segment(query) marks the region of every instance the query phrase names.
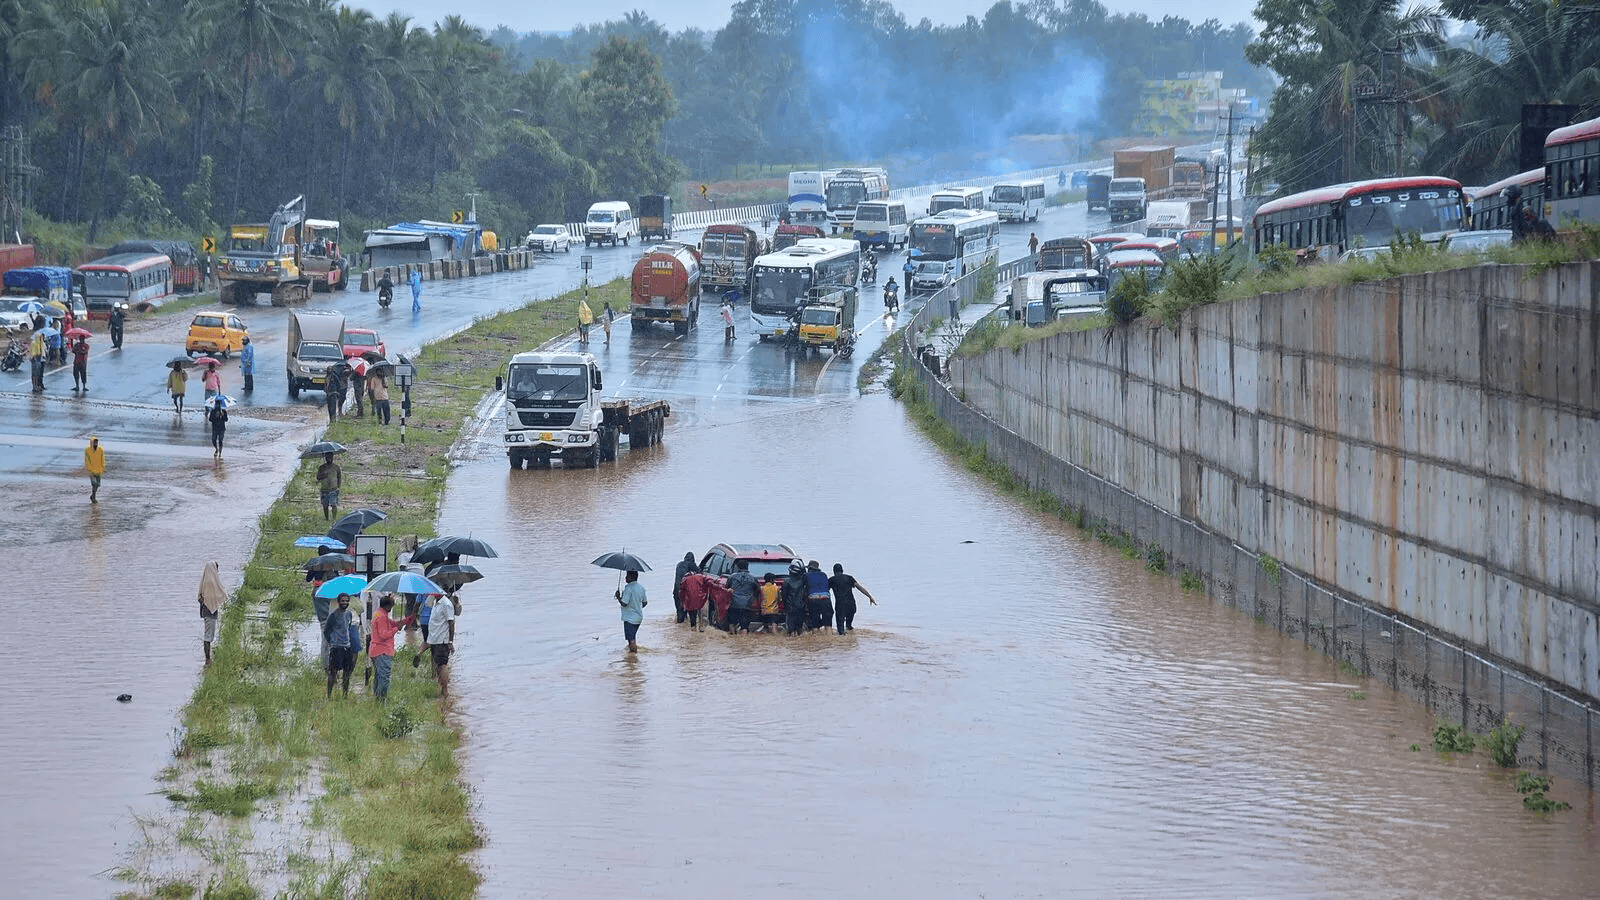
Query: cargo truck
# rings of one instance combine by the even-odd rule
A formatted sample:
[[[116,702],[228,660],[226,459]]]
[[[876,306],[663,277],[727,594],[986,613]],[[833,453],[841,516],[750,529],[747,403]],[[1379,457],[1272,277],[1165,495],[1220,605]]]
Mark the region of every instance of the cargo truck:
[[[641,195],[638,201],[639,234],[641,241],[650,240],[671,240],[673,235],[672,197],[664,195]]]
[[[505,391],[505,444],[511,469],[546,468],[557,458],[567,467],[596,467],[599,462],[616,460],[623,435],[632,449],[658,444],[664,435],[664,420],[670,416],[670,405],[664,400],[651,401],[602,397],[603,379],[595,357],[590,353],[529,351],[512,356],[505,375],[497,380],[497,388]]]
[[[819,295],[809,300],[799,312],[796,339],[797,348],[804,349],[829,347],[836,355],[847,358],[851,354],[855,340],[854,330],[858,301],[857,290],[845,288]]]
[[[1085,185],[1087,209],[1091,211],[1107,211],[1108,201],[1110,176],[1099,174],[1092,174],[1087,176]]]
[[[1145,146],[1114,151],[1113,179],[1132,178],[1142,179],[1150,199],[1164,199],[1171,194],[1172,176],[1176,148],[1171,146]]]
[[[1114,223],[1139,220],[1145,218],[1148,198],[1146,184],[1143,178],[1133,177],[1113,177],[1109,185],[1107,205],[1110,221]]]
[[[678,335],[686,335],[698,317],[701,289],[701,268],[697,249],[678,242],[663,242],[650,248],[633,267],[631,278],[631,327],[636,330],[653,323],[671,323]]]

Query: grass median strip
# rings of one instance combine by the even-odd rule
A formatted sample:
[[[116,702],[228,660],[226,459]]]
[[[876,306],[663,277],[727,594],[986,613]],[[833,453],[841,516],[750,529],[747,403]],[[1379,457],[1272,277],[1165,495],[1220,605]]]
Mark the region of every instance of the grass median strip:
[[[308,583],[299,567],[313,551],[293,547],[294,536],[326,532],[313,474],[320,460],[306,460],[259,523],[261,537],[238,590],[223,608],[219,642],[176,731],[174,764],[161,773],[173,815],[143,825],[146,845],[117,876],[131,887],[122,897],[361,896],[371,898],[472,897],[480,881],[466,855],[481,845],[456,757],[462,734],[447,722],[426,664],[413,670],[414,636],[397,651],[388,703],[376,704],[356,674],[349,697],[326,699]],[[531,349],[575,326],[578,291],[482,320],[420,352],[405,444],[399,434],[400,393],[391,383],[394,422],[383,428],[371,418],[340,418],[323,435],[349,448],[338,460],[346,474],[340,509],[378,508],[388,516],[368,533],[431,536],[448,471],[447,455],[477,401],[513,352]],[[627,309],[626,281],[589,289],[590,307]],[[474,589],[467,589],[462,611],[470,617]]]

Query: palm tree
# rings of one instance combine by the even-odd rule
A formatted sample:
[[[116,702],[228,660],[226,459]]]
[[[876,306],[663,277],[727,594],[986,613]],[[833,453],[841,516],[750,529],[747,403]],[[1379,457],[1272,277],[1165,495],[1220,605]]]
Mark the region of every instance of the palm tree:
[[[359,135],[381,140],[386,134],[395,114],[395,97],[385,73],[392,69],[393,60],[386,57],[379,25],[370,13],[341,6],[335,18],[322,30],[308,53],[307,68],[322,100],[332,111],[343,138],[339,156],[338,184],[335,192],[341,209],[346,205],[347,174],[353,146]]]
[[[73,0],[59,7],[60,19],[40,21],[37,29],[24,36],[20,44],[50,47],[30,57],[26,76],[39,98],[55,109],[60,118],[78,127],[84,141],[100,143],[96,199],[87,238],[95,240],[107,190],[106,175],[110,152],[114,145],[130,156],[143,135],[159,129],[162,114],[175,108],[171,84],[158,68],[156,21],[138,0]]]
[[[234,142],[235,168],[228,215],[237,215],[243,177],[244,137],[249,115],[252,86],[264,75],[273,71],[287,76],[293,65],[292,49],[303,37],[302,24],[307,20],[308,6],[305,0],[195,0],[194,17],[214,23],[219,62],[238,74],[240,80],[239,103]]]

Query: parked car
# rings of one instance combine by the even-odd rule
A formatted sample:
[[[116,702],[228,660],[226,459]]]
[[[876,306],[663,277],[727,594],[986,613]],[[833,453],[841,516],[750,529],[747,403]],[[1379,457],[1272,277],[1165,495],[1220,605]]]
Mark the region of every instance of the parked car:
[[[186,354],[192,356],[200,354],[218,354],[224,359],[243,346],[243,339],[248,336],[248,326],[237,314],[225,311],[203,310],[195,314],[190,324],[186,340]]]
[[[363,328],[345,328],[341,342],[343,355],[347,359],[361,358],[365,353],[375,352],[381,356],[387,356],[385,344],[375,330]]]
[[[554,253],[557,249],[570,253],[572,238],[566,226],[559,224],[540,224],[527,234],[524,245],[528,249]]]

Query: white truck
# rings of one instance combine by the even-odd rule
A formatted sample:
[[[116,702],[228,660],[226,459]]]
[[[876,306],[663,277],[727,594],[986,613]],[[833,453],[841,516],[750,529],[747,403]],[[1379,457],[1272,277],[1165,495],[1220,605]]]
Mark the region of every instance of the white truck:
[[[588,353],[529,351],[513,355],[504,376],[497,379],[497,388],[505,392],[505,444],[511,468],[547,468],[553,459],[560,459],[565,467],[595,467],[601,461],[616,460],[622,436],[626,434],[630,448],[640,448],[661,442],[665,419],[670,416],[670,405],[664,400],[649,401],[602,397],[602,376],[594,355]]]
[[[1107,206],[1111,223],[1141,220],[1146,217],[1147,193],[1145,179],[1137,177],[1118,177],[1111,180],[1108,189]]]
[[[328,367],[344,360],[343,339],[345,320],[343,314],[329,310],[317,309],[313,310],[296,310],[291,313],[288,327],[286,352],[288,392],[291,399],[297,399],[302,390],[325,390]]]

